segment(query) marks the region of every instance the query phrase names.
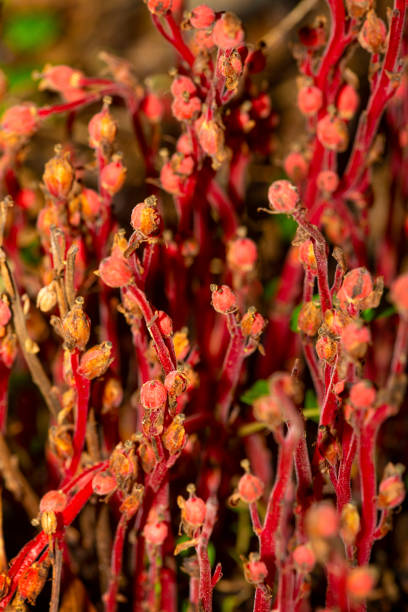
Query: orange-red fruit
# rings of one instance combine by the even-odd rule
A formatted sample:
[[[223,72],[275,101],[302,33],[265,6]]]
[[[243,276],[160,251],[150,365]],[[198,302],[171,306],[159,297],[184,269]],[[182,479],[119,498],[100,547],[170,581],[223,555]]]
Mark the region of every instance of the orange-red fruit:
[[[181,96],[175,98],[171,106],[172,112],[175,118],[180,121],[185,121],[190,120],[197,116],[201,109],[201,100],[196,96],[188,97],[190,96],[185,97]]]
[[[96,217],[100,211],[101,207],[101,200],[99,195],[94,189],[83,188],[81,193],[80,198],[82,213],[85,218],[90,217]]]
[[[211,301],[212,305],[216,311],[221,314],[227,314],[233,312],[237,309],[238,304],[236,295],[233,292],[227,285],[223,285],[220,287],[212,290],[212,296]]]
[[[75,176],[74,170],[68,159],[68,156],[60,153],[58,153],[46,163],[43,178],[44,183],[49,193],[56,198],[61,199],[65,199],[71,190]]]
[[[111,358],[112,344],[109,340],[102,343],[97,345],[96,345],[85,352],[81,358],[78,370],[81,375],[90,380],[102,376],[107,370],[113,359]]]
[[[268,571],[266,565],[259,557],[259,555],[251,553],[249,556],[249,560],[244,564],[244,568],[245,579],[251,584],[260,584],[264,581],[268,574]]]
[[[222,127],[215,120],[203,120],[198,130],[198,138],[200,146],[207,155],[214,156],[221,152],[224,145],[224,135]]]
[[[286,173],[291,180],[296,182],[301,181],[305,179],[308,173],[308,164],[303,155],[299,152],[293,151],[287,155],[284,161],[284,169]]]
[[[39,508],[41,512],[62,512],[66,508],[67,502],[67,498],[66,494],[62,491],[58,490],[52,490],[48,492],[41,498]]]
[[[154,545],[158,546],[162,545],[167,536],[168,532],[168,528],[166,523],[159,521],[155,521],[146,523],[143,531],[143,535],[147,542]]]
[[[190,20],[191,25],[195,28],[200,29],[205,29],[210,27],[213,23],[215,19],[215,12],[208,6],[203,4],[194,8],[191,13]]]
[[[241,325],[241,329],[245,336],[251,336],[255,338],[260,336],[266,326],[266,322],[264,318],[260,313],[256,312],[249,311],[242,316]]]
[[[263,396],[256,399],[253,403],[253,412],[256,420],[266,423],[270,429],[274,429],[282,423],[282,409],[280,404],[274,394],[269,396]]]
[[[164,15],[172,9],[172,0],[147,0],[147,6],[150,11],[154,14],[160,15]]]
[[[397,278],[391,285],[391,298],[395,305],[399,313],[405,316],[408,316],[408,273],[405,273]]]
[[[338,152],[342,152],[346,150],[349,142],[349,136],[346,124],[340,117],[329,115],[331,114],[327,114],[321,119],[320,119],[317,125],[317,138],[325,148]]]
[[[88,125],[89,139],[89,143],[91,147],[96,149],[105,143],[108,144],[112,144],[115,139],[117,131],[117,126],[109,112],[108,108],[104,108],[103,110],[92,117]]]
[[[367,298],[373,292],[373,285],[371,276],[367,269],[363,267],[359,267],[352,270],[344,276],[342,285],[337,295],[341,305],[343,308],[349,303],[357,304]]]
[[[252,270],[256,262],[258,254],[255,242],[248,238],[238,238],[228,243],[227,252],[227,262],[231,268],[241,272],[248,272]]]
[[[173,370],[167,374],[164,381],[164,385],[169,395],[173,397],[177,397],[181,395],[187,388],[188,381],[185,375],[181,372],[177,370]]]
[[[297,101],[299,109],[304,116],[310,116],[315,114],[319,111],[321,107],[323,102],[323,98],[322,91],[318,88],[314,86],[309,85],[303,87],[299,90],[298,95]]]
[[[140,393],[140,399],[142,404],[145,409],[150,410],[155,410],[159,409],[164,408],[167,400],[167,391],[164,385],[158,380],[150,380],[143,384]]]
[[[299,247],[298,252],[299,261],[302,263],[305,268],[311,271],[317,272],[317,263],[315,255],[314,250],[313,242],[309,239],[302,242]]]
[[[146,116],[152,123],[156,123],[160,122],[163,117],[164,113],[164,107],[163,103],[160,98],[156,94],[152,93],[148,93],[143,99],[141,103],[141,109]]]
[[[314,302],[310,301],[303,304],[299,313],[298,320],[298,327],[302,332],[311,337],[315,336],[322,323],[322,317],[320,305]]]
[[[156,206],[150,205],[145,202],[143,202],[136,205],[132,210],[130,223],[135,230],[139,230],[144,236],[149,236],[157,232],[160,226],[160,216]]]
[[[376,575],[374,569],[367,566],[361,566],[351,569],[347,577],[346,586],[347,591],[352,598],[356,600],[362,600],[367,598],[370,594],[376,582]]]
[[[316,350],[318,357],[322,360],[326,361],[330,364],[334,363],[337,353],[337,342],[331,338],[327,335],[323,335],[319,337],[316,343]]]
[[[313,505],[308,511],[306,517],[306,530],[311,538],[330,538],[336,536],[339,528],[339,517],[333,505],[327,502],[321,502]]]
[[[111,195],[116,194],[121,188],[125,180],[126,174],[126,169],[122,163],[121,159],[116,158],[112,161],[103,168],[100,175],[102,188],[107,191]]]
[[[0,326],[5,326],[10,321],[11,317],[11,312],[9,306],[4,301],[0,299]]]
[[[405,497],[405,487],[402,478],[402,474],[405,468],[400,464],[395,465],[391,463],[388,463],[385,468],[383,477],[379,487],[378,507],[382,509],[390,509],[399,506],[403,501]]]
[[[240,46],[244,39],[244,32],[241,25],[241,22],[236,15],[227,12],[223,14],[221,18],[215,23],[213,30],[213,39],[215,44],[221,49],[231,49]]]
[[[367,11],[372,8],[373,0],[346,0],[346,4],[347,10],[350,16],[358,19],[364,16]]]
[[[367,408],[373,405],[375,401],[376,397],[376,392],[372,384],[368,381],[360,381],[352,386],[350,392],[350,399],[353,405],[358,408]]]
[[[169,193],[175,195],[179,195],[182,193],[184,180],[181,176],[175,173],[172,166],[170,162],[166,162],[161,169],[160,174],[160,181],[163,189]]]
[[[38,125],[38,119],[37,110],[34,104],[30,103],[24,103],[19,105],[13,106],[6,110],[3,115],[1,121],[1,128],[7,133],[11,135],[22,136],[29,136],[35,131]]]
[[[337,100],[337,104],[336,104],[338,112],[340,118],[343,119],[349,120],[353,118],[357,110],[359,103],[359,98],[358,94],[354,88],[350,84],[345,84],[340,91]]]
[[[118,486],[116,478],[108,471],[98,472],[94,477],[92,481],[92,486],[94,493],[101,496],[108,495],[114,492]]]
[[[306,545],[300,545],[295,548],[293,552],[293,558],[295,563],[300,570],[308,572],[312,571],[313,568],[316,562],[316,557],[310,545],[304,544]]]
[[[157,323],[160,330],[163,335],[168,337],[172,335],[173,331],[173,327],[172,320],[164,311],[157,311]]]
[[[329,193],[333,193],[337,188],[339,184],[339,178],[337,173],[331,170],[326,170],[320,172],[317,177],[317,185],[320,190]]]
[[[206,514],[206,505],[203,499],[193,496],[185,501],[182,513],[183,514],[183,518],[190,526],[195,527],[200,527],[204,522]]]
[[[268,194],[269,206],[276,211],[282,213],[291,213],[296,209],[299,203],[299,196],[297,188],[289,181],[283,179],[272,182],[268,190]]]
[[[257,477],[249,473],[245,473],[240,479],[238,485],[238,492],[241,500],[247,503],[251,503],[255,502],[262,496],[264,489],[264,485],[262,481]]]
[[[41,90],[47,89],[55,91],[64,92],[68,90],[76,89],[80,83],[81,78],[83,77],[83,73],[66,65],[58,65],[54,66],[50,65],[46,65],[41,74],[41,80],[39,88]]]
[[[359,33],[358,40],[361,46],[370,53],[379,53],[384,52],[387,34],[387,29],[385,23],[377,16],[373,10],[370,10]]]
[[[172,83],[171,88],[171,92],[174,97],[187,97],[191,96],[196,93],[197,89],[194,83],[191,78],[182,75],[178,75],[180,76],[175,77]]]
[[[344,348],[349,354],[351,356],[358,359],[364,357],[367,350],[367,346],[371,339],[370,330],[366,327],[360,327],[356,322],[351,322],[345,326],[341,333],[341,342]]]
[[[105,284],[113,288],[122,287],[130,283],[133,277],[133,275],[125,257],[118,252],[103,259],[99,266],[99,273],[102,280]]]

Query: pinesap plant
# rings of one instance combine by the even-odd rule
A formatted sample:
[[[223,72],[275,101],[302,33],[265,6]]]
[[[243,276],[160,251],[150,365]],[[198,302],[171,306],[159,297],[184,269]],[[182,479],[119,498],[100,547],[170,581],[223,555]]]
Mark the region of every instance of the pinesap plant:
[[[405,498],[404,465],[387,461],[380,434],[385,420],[401,418],[406,385],[405,369],[408,344],[408,278],[403,259],[407,228],[404,210],[408,196],[408,147],[407,0],[396,0],[381,19],[372,0],[327,0],[329,17],[300,28],[294,51],[299,73],[295,103],[305,122],[301,145],[284,157],[281,176],[265,187],[256,218],[290,219],[297,229],[285,254],[274,295],[262,294],[262,250],[245,226],[251,163],[272,156],[278,119],[263,79],[267,48],[246,41],[243,23],[233,12],[217,12],[205,3],[185,12],[177,0],[147,0],[152,23],[176,54],[168,92],[162,95],[139,82],[129,62],[105,53],[101,55],[110,76],[92,77],[66,65],[47,65],[37,77],[48,103],[42,106],[26,100],[7,105],[0,122],[0,278],[0,469],[5,487],[23,507],[37,532],[8,563],[1,553],[0,609],[24,610],[27,603],[44,610],[47,592],[50,610],[67,609],[73,582],[85,576],[80,562],[85,537],[90,538],[95,573],[77,608],[160,612],[252,609],[256,612],[324,610],[328,612],[364,612],[370,600],[384,597],[381,572],[373,561],[373,546],[393,528],[393,516]],[[44,483],[37,491],[10,452],[9,384],[15,370],[26,370],[43,397],[30,406],[31,417],[48,408],[48,429],[42,452]],[[125,108],[145,168],[145,199],[129,203],[126,225],[120,226],[114,204],[127,180],[128,159],[120,153],[116,108]],[[34,187],[26,168],[43,125],[57,114],[66,119],[66,138],[47,162]],[[389,193],[382,205],[385,223],[374,244],[371,237],[372,178],[379,160],[386,169]],[[366,96],[358,95],[359,78],[348,66],[357,48],[367,55]],[[22,256],[22,237],[35,234],[41,246],[35,264]],[[75,125],[90,110],[87,149],[75,144]],[[175,135],[164,150],[169,122]]]

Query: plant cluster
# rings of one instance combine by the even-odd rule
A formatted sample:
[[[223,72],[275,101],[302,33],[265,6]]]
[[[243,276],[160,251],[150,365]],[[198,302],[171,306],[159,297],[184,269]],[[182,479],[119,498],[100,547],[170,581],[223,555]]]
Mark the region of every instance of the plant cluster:
[[[25,101],[7,107],[0,121],[0,179],[3,198],[0,205],[0,468],[5,486],[25,508],[38,532],[6,566],[3,552],[0,579],[0,609],[24,610],[27,603],[33,606],[48,583],[51,612],[58,610],[78,569],[82,537],[92,538],[99,571],[88,597],[108,612],[123,609],[175,612],[185,600],[185,610],[209,612],[224,599],[257,612],[310,610],[316,589],[326,612],[363,612],[369,599],[383,596],[377,568],[370,561],[374,543],[386,535],[405,496],[402,465],[389,462],[378,479],[379,431],[386,419],[397,416],[405,394],[408,339],[408,273],[401,267],[406,228],[403,208],[408,198],[408,91],[406,21],[408,0],[396,0],[383,21],[370,0],[327,0],[330,17],[301,28],[294,52],[299,69],[297,106],[304,119],[304,139],[282,160],[284,173],[265,188],[259,220],[270,214],[289,217],[297,228],[283,264],[275,295],[263,301],[258,261],[262,253],[245,226],[248,171],[253,160],[272,156],[278,119],[262,76],[266,61],[265,46],[246,43],[242,21],[233,13],[216,11],[204,4],[184,13],[176,0],[147,0],[153,24],[178,55],[166,96],[139,82],[128,62],[105,52],[102,56],[110,76],[92,77],[66,65],[46,66],[38,76],[40,89],[60,98],[44,106]],[[44,448],[44,488],[40,499],[12,457],[7,443],[9,382],[15,368],[27,369],[49,412],[48,438]],[[114,200],[126,181],[128,161],[121,155],[115,108],[126,108],[145,170],[146,198],[128,211],[126,227],[119,227]],[[47,162],[38,188],[26,168],[43,124],[58,114],[66,119],[66,138]],[[379,161],[388,169],[389,199],[381,203],[386,222],[375,245],[370,242],[373,170]],[[368,59],[366,99],[358,94],[359,79],[350,67],[353,51],[362,47]],[[75,128],[87,106],[92,109],[87,151],[75,145]],[[22,245],[34,234],[41,243],[36,265],[22,256]],[[227,552],[231,516],[238,523],[236,553]],[[176,136],[165,149],[165,127],[171,120]],[[313,410],[305,406],[305,394],[316,398]],[[242,537],[244,521],[253,533]],[[31,407],[33,414],[42,410],[41,401]],[[89,510],[87,524],[80,519]]]

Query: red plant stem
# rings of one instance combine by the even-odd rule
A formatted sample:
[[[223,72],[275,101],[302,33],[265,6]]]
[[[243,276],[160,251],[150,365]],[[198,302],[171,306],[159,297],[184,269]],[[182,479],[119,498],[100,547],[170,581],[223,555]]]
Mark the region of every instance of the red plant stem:
[[[77,491],[71,499],[62,514],[63,523],[66,527],[73,521],[93,492],[92,485],[92,479],[96,472],[107,467],[107,462],[102,462],[93,466],[64,486],[63,491],[68,493],[72,490]],[[49,538],[42,530],[35,538],[26,544],[12,561],[8,574],[11,580],[10,588],[6,597],[0,601],[0,609],[5,609],[13,596],[19,579],[24,570],[36,560],[48,544]]]
[[[157,324],[151,307],[144,293],[134,285],[130,285],[123,290],[126,291],[130,291],[137,302],[145,320],[145,322],[149,332],[153,339],[158,358],[166,375],[177,367],[177,363],[173,361]]]
[[[203,607],[203,612],[212,612],[212,594],[211,567],[208,555],[208,544],[217,518],[218,502],[214,496],[208,499],[206,505],[206,517],[199,538],[199,542],[196,548],[200,574],[199,579],[199,600]]]
[[[346,42],[344,34],[345,26],[345,15],[344,4],[342,0],[327,0],[330,9],[332,24],[330,30],[330,38],[321,61],[318,72],[315,79],[315,83],[322,91],[326,90],[329,73],[335,66],[341,57],[344,51]]]
[[[408,341],[408,317],[404,315],[400,315],[396,339],[393,354],[391,366],[391,374],[397,375],[403,373],[405,369],[407,359]]]
[[[343,455],[339,469],[336,487],[337,505],[338,511],[340,514],[345,504],[349,503],[351,498],[351,490],[350,481],[351,471],[357,448],[357,440],[354,432],[350,432],[350,428],[346,428],[344,432],[342,441]],[[346,452],[347,447],[345,443],[345,437],[348,436],[351,438]]]
[[[170,29],[172,36],[167,33],[158,16],[152,13],[152,20],[156,28],[159,32],[175,49],[180,55],[182,59],[186,61],[191,68],[194,64],[194,56],[183,40],[180,32],[179,27],[170,13],[165,16],[165,19]]]
[[[105,603],[105,612],[116,612],[117,606],[117,595],[122,564],[123,552],[125,537],[128,521],[126,515],[122,513],[117,526],[112,549],[111,566],[110,580],[108,590],[104,597]]]
[[[288,425],[288,432],[284,438],[278,437],[279,449],[277,472],[275,484],[270,494],[267,506],[266,514],[262,530],[258,535],[260,546],[260,555],[267,567],[268,571],[266,582],[269,587],[273,587],[275,571],[275,551],[277,530],[281,529],[281,521],[284,514],[283,510],[285,497],[290,482],[293,465],[294,455],[303,431],[303,424],[300,416],[296,408],[289,399],[278,389],[276,389],[285,408]],[[256,591],[255,606],[254,611],[263,610],[266,604],[263,586],[258,586]],[[284,602],[280,602],[284,610]]]
[[[227,424],[229,411],[232,402],[235,389],[237,385],[245,356],[244,350],[245,338],[240,327],[237,322],[235,313],[227,314],[229,329],[231,335],[229,345],[225,356],[218,387],[218,392],[216,405],[220,420]]]
[[[75,473],[79,464],[85,439],[90,391],[90,381],[78,372],[79,362],[79,352],[77,348],[71,354],[71,364],[77,396],[75,422],[75,427],[73,441],[73,455],[70,463],[67,469],[65,477],[61,486],[63,486]]]
[[[301,227],[309,234],[313,242],[314,250],[317,266],[317,278],[322,310],[323,314],[332,307],[332,301],[328,281],[327,257],[326,252],[326,242],[323,236],[317,227],[308,222],[305,217],[304,211],[295,211],[293,217],[299,225]]]
[[[7,422],[8,398],[8,387],[10,375],[11,370],[0,360],[0,433],[4,433],[6,428]]]
[[[357,433],[358,439],[359,470],[362,502],[361,517],[361,528],[357,540],[357,557],[359,565],[363,565],[369,562],[372,547],[375,537],[375,533],[377,521],[376,487],[375,452],[376,440],[378,431],[383,422],[392,412],[391,407],[385,404],[375,410],[368,422],[361,425],[361,430]]]
[[[342,195],[355,188],[366,166],[365,161],[370,147],[377,130],[380,120],[386,104],[396,90],[391,83],[390,75],[399,70],[398,65],[400,46],[407,5],[406,0],[395,0],[388,40],[388,45],[380,75],[369,101],[366,112],[361,115],[357,132],[349,162],[337,195]]]
[[[220,216],[220,218],[223,228],[224,238],[226,241],[234,237],[238,226],[237,216],[233,207],[232,203],[214,178],[208,185],[207,197],[209,202],[217,211]]]

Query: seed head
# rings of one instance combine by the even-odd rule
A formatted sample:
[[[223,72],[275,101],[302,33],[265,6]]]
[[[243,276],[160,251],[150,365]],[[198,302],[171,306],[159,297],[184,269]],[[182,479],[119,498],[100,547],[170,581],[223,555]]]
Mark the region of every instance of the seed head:
[[[238,304],[236,295],[233,292],[227,285],[222,285],[221,287],[211,286],[212,295],[211,300],[212,305],[216,311],[221,314],[226,314],[231,313],[237,310]]]
[[[291,182],[284,180],[277,180],[270,185],[268,192],[269,207],[279,213],[292,213],[298,206],[300,201],[299,198],[299,194],[297,189]]]

